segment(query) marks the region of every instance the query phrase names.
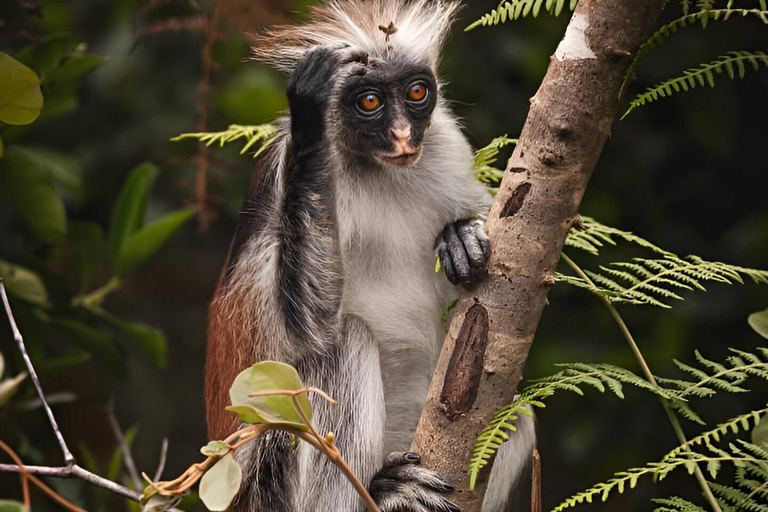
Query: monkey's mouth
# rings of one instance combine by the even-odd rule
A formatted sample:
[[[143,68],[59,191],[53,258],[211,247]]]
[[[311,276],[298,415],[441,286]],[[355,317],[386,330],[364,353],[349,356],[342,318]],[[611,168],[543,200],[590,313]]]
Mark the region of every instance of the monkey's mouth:
[[[421,147],[414,149],[410,149],[410,151],[403,151],[396,154],[377,154],[376,157],[383,162],[392,165],[400,167],[407,167],[413,165],[420,159],[421,151]]]

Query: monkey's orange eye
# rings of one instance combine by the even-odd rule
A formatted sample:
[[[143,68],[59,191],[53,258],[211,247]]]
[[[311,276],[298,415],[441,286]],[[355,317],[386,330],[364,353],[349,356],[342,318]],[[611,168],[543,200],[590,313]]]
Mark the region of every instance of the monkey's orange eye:
[[[360,111],[365,114],[371,114],[376,112],[382,105],[382,101],[379,95],[373,92],[369,92],[364,94],[359,97],[357,101],[357,105]]]
[[[427,85],[423,82],[420,81],[415,83],[410,86],[407,92],[407,99],[412,102],[419,103],[423,102],[426,99],[428,91]]]

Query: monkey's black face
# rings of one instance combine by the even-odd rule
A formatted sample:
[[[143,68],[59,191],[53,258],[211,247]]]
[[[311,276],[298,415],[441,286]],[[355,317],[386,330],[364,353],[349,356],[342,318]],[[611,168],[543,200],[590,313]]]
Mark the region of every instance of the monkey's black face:
[[[335,120],[336,130],[340,143],[347,149],[355,154],[388,164],[405,167],[415,164],[421,155],[422,145],[437,99],[437,84],[433,73],[429,68],[407,64],[377,61],[372,58],[361,73],[350,76],[344,81],[340,92],[338,110],[340,118]]]

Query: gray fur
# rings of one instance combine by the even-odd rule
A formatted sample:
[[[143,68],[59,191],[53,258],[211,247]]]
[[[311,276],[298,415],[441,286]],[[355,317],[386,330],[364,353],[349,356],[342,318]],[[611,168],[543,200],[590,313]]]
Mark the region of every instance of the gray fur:
[[[258,332],[263,344],[255,338],[253,360],[273,359],[295,364],[307,385],[321,388],[339,402],[335,407],[313,397],[314,423],[319,433],[335,432],[337,445],[352,469],[367,485],[384,463],[388,453],[409,450],[445,334],[441,319],[444,309],[459,294],[442,273],[435,273],[435,238],[448,223],[485,215],[493,199],[473,175],[473,152],[443,98],[439,98],[425,135],[420,159],[408,168],[352,157],[343,150],[331,146],[329,175],[333,177],[332,197],[318,198],[332,201],[332,225],[306,215],[303,228],[313,233],[301,271],[308,303],[299,304],[307,319],[306,334],[291,331],[280,308],[279,255],[283,226],[277,209],[285,199],[286,158],[291,145],[288,123],[284,122],[266,173],[275,173],[274,212],[266,228],[246,242],[222,299],[235,293],[251,305],[250,325],[242,325],[243,332]],[[456,2],[375,0],[330,2],[320,23],[282,36],[276,32],[258,41],[275,44],[272,63],[289,72],[309,45],[343,43],[379,54],[379,59],[400,59],[436,68],[440,46],[457,6]],[[343,475],[311,447],[301,442],[296,452],[290,454],[284,437],[273,435],[237,452],[248,488],[240,497],[240,509],[262,512],[358,512],[362,504]],[[486,498],[483,512],[503,512],[510,488],[527,461],[533,441],[532,421],[524,425],[501,450],[491,476],[492,489]],[[404,510],[435,512],[451,510],[444,498],[423,490],[440,479],[427,468],[404,467],[400,475],[414,480],[381,501],[382,512]],[[394,17],[400,24],[390,52],[371,12]],[[279,490],[269,486],[260,463],[268,463],[284,479]],[[331,142],[338,132],[331,104],[327,124]],[[328,310],[339,311],[333,319],[322,313]],[[262,48],[260,57],[270,54]]]

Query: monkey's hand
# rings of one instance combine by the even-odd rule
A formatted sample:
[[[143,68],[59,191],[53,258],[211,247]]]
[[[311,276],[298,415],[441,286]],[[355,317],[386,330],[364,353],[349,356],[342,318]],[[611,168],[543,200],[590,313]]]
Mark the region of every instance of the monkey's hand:
[[[447,224],[435,241],[435,248],[446,276],[453,285],[461,284],[468,288],[475,286],[485,275],[486,261],[490,254],[490,248],[487,236],[484,231],[482,221],[473,219],[466,219]]]
[[[302,145],[320,142],[325,132],[325,114],[328,109],[329,101],[340,75],[341,68],[350,66],[363,67],[368,64],[368,54],[360,50],[343,46],[317,46],[306,52],[289,79],[286,90],[291,114],[291,132],[294,140]]]
[[[384,466],[373,478],[369,486],[369,491],[372,497],[382,512],[460,512],[460,508],[447,499],[446,495],[452,492],[454,488],[447,480],[435,473],[419,466],[421,460],[418,454],[411,452],[394,452],[388,456],[387,461]]]

